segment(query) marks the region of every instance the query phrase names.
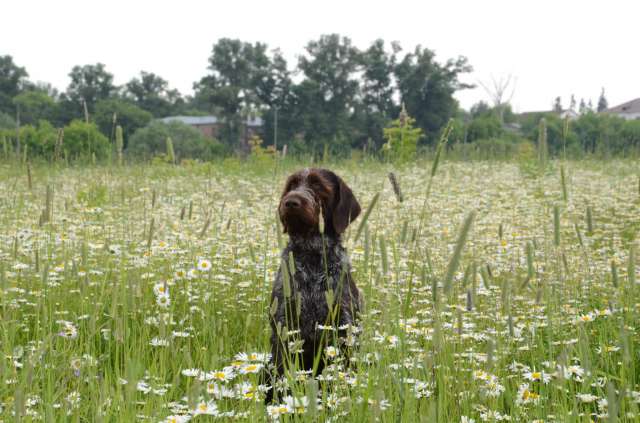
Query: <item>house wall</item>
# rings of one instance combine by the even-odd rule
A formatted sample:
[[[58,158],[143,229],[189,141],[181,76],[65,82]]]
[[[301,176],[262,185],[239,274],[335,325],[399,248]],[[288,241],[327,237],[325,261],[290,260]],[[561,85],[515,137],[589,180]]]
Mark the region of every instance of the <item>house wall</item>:
[[[618,113],[618,116],[628,120],[640,119],[640,112],[636,112],[638,113]]]
[[[193,125],[193,128],[194,127],[201,131],[203,135],[209,138],[216,138],[218,131],[218,125],[214,124],[206,124],[204,125]]]

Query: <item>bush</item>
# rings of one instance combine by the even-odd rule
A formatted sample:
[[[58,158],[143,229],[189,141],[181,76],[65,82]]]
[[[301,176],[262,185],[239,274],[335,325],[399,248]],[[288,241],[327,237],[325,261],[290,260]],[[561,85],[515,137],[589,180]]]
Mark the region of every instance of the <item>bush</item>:
[[[71,159],[90,158],[94,154],[97,159],[103,159],[109,156],[110,150],[110,143],[106,136],[100,132],[96,124],[92,123],[88,123],[78,120],[73,120],[68,126],[64,127],[64,136],[62,145],[62,149],[67,157]]]
[[[166,138],[171,137],[176,159],[193,158],[208,160],[224,154],[224,148],[222,144],[216,140],[205,137],[200,131],[188,125],[178,122],[165,123],[158,121],[154,121],[149,125],[136,131],[130,138],[126,151],[131,155],[138,158],[149,159],[154,156],[166,153]]]
[[[9,115],[5,113],[0,112],[0,130],[11,129],[15,129],[16,125],[16,123],[14,119]]]
[[[113,124],[113,116],[115,112],[117,118],[116,124],[121,126],[123,131],[123,139],[125,148],[130,137],[137,130],[146,126],[152,120],[152,114],[129,102],[117,99],[106,99],[98,102],[95,109],[94,118],[102,133],[110,137],[114,129]]]
[[[525,140],[508,138],[501,138],[479,139],[471,143],[458,143],[453,145],[453,154],[459,156],[464,159],[488,160],[493,159],[506,160],[527,158],[535,154],[535,148],[531,142]]]
[[[491,114],[478,117],[471,121],[468,127],[467,134],[467,141],[473,142],[477,140],[498,138],[502,136],[504,131],[498,117],[492,114]]]
[[[58,131],[47,121],[39,121],[37,127],[30,125],[21,126],[19,131],[20,139],[20,147],[23,152],[26,147],[28,157],[41,157],[48,159],[52,157],[58,135]],[[7,144],[7,149],[14,152],[17,144],[16,135],[16,129],[10,129],[0,130],[0,138],[3,138]],[[4,150],[4,146],[0,147]]]

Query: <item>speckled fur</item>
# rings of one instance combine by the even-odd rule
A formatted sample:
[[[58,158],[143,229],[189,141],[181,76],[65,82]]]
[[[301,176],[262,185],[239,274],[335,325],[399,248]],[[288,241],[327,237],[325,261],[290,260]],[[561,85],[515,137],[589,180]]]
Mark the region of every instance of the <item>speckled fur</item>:
[[[311,369],[317,350],[332,342],[328,337],[329,333],[317,328],[317,324],[335,326],[354,325],[361,305],[360,294],[351,275],[351,266],[345,249],[341,244],[339,237],[326,236],[324,250],[322,243],[323,238],[319,235],[309,239],[293,237],[283,251],[281,257],[282,262],[274,283],[272,294],[272,303],[277,298],[278,308],[271,320],[272,334],[271,342],[273,359],[280,375],[282,371],[284,350],[278,336],[276,326],[278,322],[289,330],[300,330],[300,337],[304,342],[301,360],[304,368]],[[285,300],[283,271],[290,274],[288,263],[290,253],[292,253],[295,264],[295,271],[291,278],[291,297]],[[336,321],[331,321],[325,293],[330,290],[333,294],[338,310]],[[299,317],[296,302],[298,297],[301,301]],[[322,369],[322,362],[319,362],[318,374]],[[344,335],[343,331],[339,331],[338,336]]]
[[[272,363],[275,368],[267,383],[273,386],[276,381],[275,377],[283,376],[286,364],[297,360],[301,369],[315,370],[315,374],[320,374],[324,366],[322,350],[328,345],[339,345],[347,333],[346,327],[355,326],[362,299],[351,274],[350,262],[340,236],[346,228],[360,213],[361,209],[351,190],[339,176],[327,169],[303,169],[291,175],[287,180],[278,209],[284,231],[289,234],[289,241],[281,256],[281,264],[273,285],[270,311]],[[298,331],[297,339],[302,341],[302,346],[290,351],[290,339],[282,335]],[[273,397],[273,390],[269,390],[265,400],[269,403]],[[328,305],[327,293],[333,297],[333,303]],[[318,325],[328,326],[335,330],[321,329]],[[286,288],[288,282],[290,289],[290,296]],[[317,355],[319,359],[316,366],[315,359]],[[324,231],[320,230],[321,223]]]

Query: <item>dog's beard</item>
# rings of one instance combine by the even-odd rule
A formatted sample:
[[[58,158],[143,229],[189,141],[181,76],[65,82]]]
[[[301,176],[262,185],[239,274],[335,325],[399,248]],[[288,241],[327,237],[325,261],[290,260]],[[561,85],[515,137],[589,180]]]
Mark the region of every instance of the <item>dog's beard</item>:
[[[287,232],[291,236],[310,236],[319,233],[319,213],[315,210],[307,208],[303,208],[298,210],[281,212],[281,218]]]

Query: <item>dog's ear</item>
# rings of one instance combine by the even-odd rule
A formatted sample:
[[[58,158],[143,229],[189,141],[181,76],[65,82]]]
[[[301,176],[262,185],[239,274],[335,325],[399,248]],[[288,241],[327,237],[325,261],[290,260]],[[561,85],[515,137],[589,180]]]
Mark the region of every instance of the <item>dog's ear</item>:
[[[339,235],[345,231],[349,224],[357,218],[361,212],[361,208],[352,191],[348,186],[341,178],[331,171],[327,170],[322,170],[329,175],[334,184],[332,207],[330,211],[331,216],[331,220],[335,233]]]

